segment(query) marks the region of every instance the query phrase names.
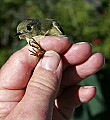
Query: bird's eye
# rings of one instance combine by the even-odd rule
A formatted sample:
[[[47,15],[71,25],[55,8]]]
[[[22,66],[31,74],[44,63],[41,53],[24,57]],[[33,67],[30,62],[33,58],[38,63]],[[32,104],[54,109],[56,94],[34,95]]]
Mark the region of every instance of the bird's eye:
[[[27,28],[28,31],[29,29],[29,32],[32,28],[32,26],[28,25]]]

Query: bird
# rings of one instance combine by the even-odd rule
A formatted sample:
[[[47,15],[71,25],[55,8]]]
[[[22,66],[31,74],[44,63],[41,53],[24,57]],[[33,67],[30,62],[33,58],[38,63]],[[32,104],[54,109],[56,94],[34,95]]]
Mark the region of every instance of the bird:
[[[46,18],[32,18],[24,20],[18,24],[17,29],[17,34],[14,36],[19,36],[20,39],[25,39],[28,43],[31,47],[32,46],[33,49],[28,51],[32,52],[31,53],[31,55],[33,55],[39,57],[39,58],[43,56],[46,51],[39,45],[38,41],[42,40],[45,36],[65,36],[64,32],[58,21],[54,20],[56,19]]]

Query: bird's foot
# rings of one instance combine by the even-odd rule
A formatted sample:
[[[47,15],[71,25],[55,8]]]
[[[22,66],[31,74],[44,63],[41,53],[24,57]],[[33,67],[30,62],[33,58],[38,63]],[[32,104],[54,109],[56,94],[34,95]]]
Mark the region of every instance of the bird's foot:
[[[33,39],[29,41],[29,45],[32,46],[32,50],[28,50],[32,53],[29,55],[33,55],[36,56],[40,58],[43,56],[46,51],[34,40],[36,39],[31,38]]]

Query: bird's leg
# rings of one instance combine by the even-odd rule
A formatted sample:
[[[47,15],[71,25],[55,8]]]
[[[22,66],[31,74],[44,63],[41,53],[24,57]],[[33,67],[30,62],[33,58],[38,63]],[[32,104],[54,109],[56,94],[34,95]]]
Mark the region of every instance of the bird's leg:
[[[28,50],[32,53],[30,54],[41,58],[44,54],[46,51],[36,42],[34,38],[32,38],[32,41],[29,41],[29,45],[33,47],[33,50]],[[36,49],[37,49],[37,50],[36,51]]]

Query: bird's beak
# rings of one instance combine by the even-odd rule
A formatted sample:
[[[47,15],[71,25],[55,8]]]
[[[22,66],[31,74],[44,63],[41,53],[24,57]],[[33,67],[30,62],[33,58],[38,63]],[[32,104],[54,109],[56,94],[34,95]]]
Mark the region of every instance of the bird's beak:
[[[25,39],[25,34],[21,32],[19,32],[13,37],[19,36],[20,39]]]
[[[24,33],[18,32],[15,36],[15,37],[23,34]]]

